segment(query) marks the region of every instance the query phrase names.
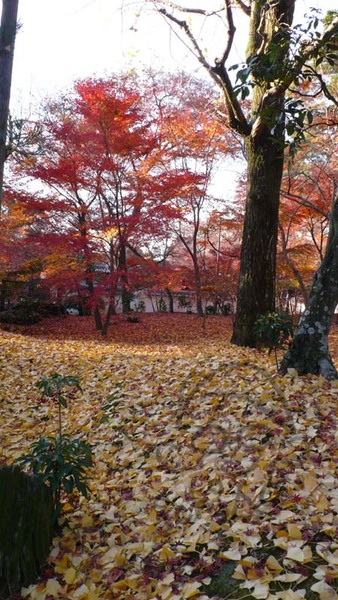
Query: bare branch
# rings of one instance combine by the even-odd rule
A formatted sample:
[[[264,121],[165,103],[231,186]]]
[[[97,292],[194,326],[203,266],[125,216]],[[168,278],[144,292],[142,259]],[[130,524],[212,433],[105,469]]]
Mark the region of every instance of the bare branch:
[[[301,196],[301,195],[296,194],[289,191],[285,192],[284,190],[281,190],[281,196],[291,200],[298,204],[299,206],[303,206],[311,209],[327,219],[329,218],[329,217],[328,213],[323,210],[315,204]]]
[[[215,82],[222,90],[225,96],[225,100],[229,116],[229,123],[231,127],[243,135],[249,135],[251,130],[236,96],[234,92],[232,84],[224,64],[224,61],[230,50],[230,45],[228,43],[225,53],[221,59],[215,61],[215,66],[213,67],[209,64],[186,20],[179,19],[169,12],[164,8],[159,8],[159,12],[166,18],[182,29],[189,40],[192,46],[194,54],[200,63],[209,73]],[[232,21],[232,16],[230,13],[229,30],[229,36],[234,35],[234,27]],[[227,4],[230,6],[230,2],[227,0]]]
[[[231,50],[236,29],[234,24],[230,0],[225,0],[226,7],[226,11],[228,27],[228,38],[226,47],[221,60],[222,63],[225,64]]]
[[[185,13],[196,14],[208,17],[209,16],[214,16],[219,14],[223,12],[223,8],[217,9],[219,10],[210,11],[203,9],[183,7],[178,5],[175,3],[170,1],[166,1],[165,4],[171,8],[178,11],[182,13]],[[160,11],[163,9],[159,9]]]
[[[234,4],[238,7],[248,16],[250,16],[251,12],[251,8],[250,4],[249,6],[244,3],[243,0],[233,0]]]
[[[202,65],[204,67],[211,73],[212,71],[212,67],[208,62],[197,42],[197,41],[192,32],[187,22],[187,21],[179,19],[170,13],[164,8],[158,9],[159,13],[169,20],[173,22],[181,28],[187,36],[191,43],[193,48],[193,52],[199,61]]]

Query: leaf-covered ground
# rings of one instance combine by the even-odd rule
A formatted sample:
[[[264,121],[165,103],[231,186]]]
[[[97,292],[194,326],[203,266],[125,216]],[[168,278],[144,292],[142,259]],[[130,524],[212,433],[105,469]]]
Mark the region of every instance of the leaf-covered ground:
[[[106,340],[101,340],[89,318],[70,317],[50,320],[21,332],[0,332],[0,463],[8,463],[24,452],[38,436],[56,433],[56,407],[48,402],[41,403],[35,383],[42,375],[56,372],[81,377],[84,394],[73,396],[63,417],[67,432],[87,439],[94,448],[95,464],[91,474],[89,499],[73,498],[75,506],[65,501],[62,534],[54,539],[48,564],[37,583],[21,591],[22,597],[34,600],[68,599],[85,600],[158,600],[205,599],[213,597],[295,600],[303,598],[338,599],[338,495],[337,472],[338,453],[337,410],[338,384],[315,377],[278,376],[268,354],[229,345],[231,318],[211,317],[203,321],[192,315],[143,315],[140,323],[127,323],[123,317],[116,317]],[[337,345],[334,333],[331,341],[333,348]]]

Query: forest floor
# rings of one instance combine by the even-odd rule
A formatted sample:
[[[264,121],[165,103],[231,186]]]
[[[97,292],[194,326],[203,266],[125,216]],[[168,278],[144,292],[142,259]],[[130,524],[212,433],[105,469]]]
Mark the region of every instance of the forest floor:
[[[170,600],[220,598],[333,600],[338,598],[338,496],[337,475],[338,453],[338,382],[310,376],[299,378],[293,370],[284,377],[277,375],[273,357],[266,352],[230,346],[231,318],[209,316],[202,320],[193,315],[140,315],[140,323],[129,323],[124,316],[115,317],[106,338],[100,337],[90,317],[57,317],[28,328],[0,332],[0,464],[7,464],[26,451],[39,436],[57,434],[57,407],[51,402],[42,402],[35,384],[43,376],[56,372],[79,377],[84,391],[71,396],[67,409],[63,410],[64,430],[91,443],[95,463],[89,474],[90,496],[64,499],[60,536],[55,536],[48,561],[37,582],[14,597],[32,600],[70,599],[83,600]],[[335,325],[331,338],[332,355],[338,363],[338,330]]]

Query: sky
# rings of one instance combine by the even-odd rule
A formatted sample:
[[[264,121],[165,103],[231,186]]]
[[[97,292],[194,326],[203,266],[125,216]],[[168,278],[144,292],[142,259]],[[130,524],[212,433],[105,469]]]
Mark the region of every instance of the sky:
[[[144,0],[19,0],[19,19],[21,27],[16,40],[12,85],[11,112],[18,116],[28,117],[33,111],[34,105],[40,102],[44,96],[51,95],[70,86],[75,79],[90,76],[102,76],[122,71],[132,67],[140,69],[142,64],[173,69],[178,68],[197,69],[197,61],[169,29],[161,17],[145,15],[144,10],[145,4]],[[336,0],[297,0],[298,13],[297,19],[312,6],[319,7],[324,10],[336,8]],[[246,39],[241,30],[245,28],[245,22],[241,21],[238,28],[240,40],[235,47],[233,59],[237,63],[243,56],[243,48],[240,44]],[[205,0],[190,0],[189,6],[205,6]],[[214,42],[221,37],[216,32],[210,32]],[[221,48],[214,47],[212,58],[216,57]],[[219,4],[219,0],[207,0],[208,4],[215,3]]]

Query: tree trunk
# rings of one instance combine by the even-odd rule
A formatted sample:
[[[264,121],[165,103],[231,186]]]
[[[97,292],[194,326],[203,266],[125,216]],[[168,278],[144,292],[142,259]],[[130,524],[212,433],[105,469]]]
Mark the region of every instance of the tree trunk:
[[[101,331],[103,327],[101,315],[99,306],[96,304],[94,311],[94,315],[95,323],[96,330]]]
[[[330,228],[325,255],[322,262],[315,275],[306,308],[300,320],[296,333],[289,349],[285,354],[280,367],[281,374],[285,374],[289,368],[294,368],[300,375],[309,373],[316,375],[322,375],[328,379],[338,378],[338,374],[332,362],[328,346],[328,337],[338,299],[338,195],[330,217]]]
[[[292,24],[295,0],[278,0],[272,4],[254,0],[251,9],[250,27],[247,51],[247,61],[255,59],[256,67],[252,67],[254,75],[257,79],[253,91],[251,115],[253,124],[245,139],[248,167],[246,208],[243,233],[239,285],[232,343],[242,346],[255,347],[257,341],[254,334],[254,324],[259,316],[274,311],[275,303],[276,256],[277,250],[279,200],[284,158],[284,134],[283,117],[285,90],[272,93],[271,81],[278,79],[280,68],[289,53],[285,27]],[[265,72],[265,54],[269,47],[273,43],[274,51],[273,59],[270,51],[270,67]]]
[[[104,322],[102,326],[101,331],[102,336],[106,336],[107,334],[111,319],[111,317],[114,313],[114,303],[111,298],[109,303],[107,311]]]
[[[120,243],[119,254],[119,266],[120,274],[121,290],[122,310],[123,314],[128,314],[131,310],[131,296],[128,287],[127,257],[127,249],[125,240],[121,239]]]
[[[2,206],[3,182],[5,161],[7,157],[7,151],[6,142],[9,107],[11,86],[14,51],[14,46],[16,34],[18,6],[19,0],[3,0],[2,5],[2,11],[0,31],[0,213]]]
[[[18,591],[22,585],[27,586],[36,580],[40,567],[43,565],[48,554],[52,538],[53,503],[50,489],[35,476],[23,472],[17,467],[1,467],[0,472],[0,598],[11,592]]]
[[[168,288],[166,288],[167,296],[168,296],[169,306],[169,313],[172,314],[174,313],[174,301],[173,296],[170,289]]]
[[[232,343],[242,346],[255,347],[257,341],[253,332],[255,322],[260,315],[274,311],[275,294],[276,253],[278,232],[278,220],[279,196],[283,167],[283,148],[281,144],[271,138],[270,131],[265,127],[258,137],[248,137],[246,141],[248,168],[247,196],[241,255],[240,277],[238,289],[237,308],[232,339]]]
[[[195,283],[196,303],[197,313],[199,317],[203,317],[204,314],[202,301],[201,284],[200,273],[199,268],[198,261],[196,257],[194,257],[194,277]]]

